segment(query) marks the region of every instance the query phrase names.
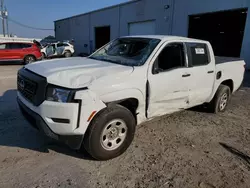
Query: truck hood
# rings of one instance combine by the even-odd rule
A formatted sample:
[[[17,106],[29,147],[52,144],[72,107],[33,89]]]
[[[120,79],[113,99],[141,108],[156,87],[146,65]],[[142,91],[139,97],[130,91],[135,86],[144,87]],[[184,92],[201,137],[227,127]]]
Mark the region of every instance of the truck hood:
[[[31,64],[25,66],[25,68],[37,74],[47,78],[48,83],[68,88],[78,89],[77,88],[87,87],[94,81],[103,77],[109,77],[111,81],[116,78],[119,73],[119,78],[122,76],[127,76],[133,72],[133,67],[125,66],[120,65],[102,61],[95,60],[87,58],[77,57],[73,57],[75,58],[70,58],[51,60],[42,61]]]

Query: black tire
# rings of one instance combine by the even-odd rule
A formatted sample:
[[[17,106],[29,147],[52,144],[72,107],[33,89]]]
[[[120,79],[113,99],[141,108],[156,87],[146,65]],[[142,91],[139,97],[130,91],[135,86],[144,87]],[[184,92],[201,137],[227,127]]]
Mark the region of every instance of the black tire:
[[[65,57],[68,58],[72,56],[72,53],[70,51],[66,51],[64,54]]]
[[[135,119],[132,113],[126,108],[122,106],[118,105],[111,105],[106,108],[96,115],[93,120],[92,120],[84,138],[83,145],[86,150],[91,156],[97,160],[108,160],[116,157],[120,155],[125,152],[130,145],[133,140],[135,131],[136,123]],[[123,141],[119,147],[113,150],[106,150],[102,144],[103,141],[101,139],[104,130],[107,125],[109,126],[109,122],[110,122],[117,119],[120,119],[125,122],[126,126],[127,126],[126,135]]]
[[[212,113],[216,113],[223,112],[225,111],[229,101],[230,101],[231,95],[231,91],[229,87],[225,85],[220,85],[213,99],[210,103],[209,105],[209,109]],[[221,105],[223,99],[224,102],[226,100],[224,100],[226,95],[227,99],[225,104],[226,105]],[[223,108],[221,107],[223,106]]]
[[[24,64],[26,65],[32,63],[36,61],[36,58],[32,55],[27,55],[24,59]]]

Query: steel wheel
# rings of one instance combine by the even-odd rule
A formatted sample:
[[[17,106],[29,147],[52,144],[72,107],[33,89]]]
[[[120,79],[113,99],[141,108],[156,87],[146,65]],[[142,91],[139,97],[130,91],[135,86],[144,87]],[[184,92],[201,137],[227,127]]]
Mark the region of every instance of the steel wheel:
[[[119,119],[116,119],[111,121],[105,125],[100,138],[101,144],[104,149],[107,150],[111,151],[116,149],[122,145],[127,135],[127,129],[128,129],[126,124],[123,120]]]
[[[226,108],[228,100],[228,94],[226,93],[224,93],[221,98],[219,106],[220,110],[221,111],[222,111]]]
[[[116,157],[120,155],[125,152],[131,143],[134,137],[135,129],[136,125],[136,121],[131,111],[126,108],[122,106],[117,104],[118,105],[109,105],[104,109],[99,112],[92,120],[84,136],[83,145],[85,150],[94,158],[98,160],[108,160]]]

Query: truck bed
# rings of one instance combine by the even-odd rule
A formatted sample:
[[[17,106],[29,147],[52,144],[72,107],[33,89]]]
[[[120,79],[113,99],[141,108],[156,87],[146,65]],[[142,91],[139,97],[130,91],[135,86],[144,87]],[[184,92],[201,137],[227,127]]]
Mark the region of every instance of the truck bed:
[[[215,56],[215,60],[216,64],[220,64],[230,62],[236,61],[240,61],[244,59],[232,57],[229,57]]]

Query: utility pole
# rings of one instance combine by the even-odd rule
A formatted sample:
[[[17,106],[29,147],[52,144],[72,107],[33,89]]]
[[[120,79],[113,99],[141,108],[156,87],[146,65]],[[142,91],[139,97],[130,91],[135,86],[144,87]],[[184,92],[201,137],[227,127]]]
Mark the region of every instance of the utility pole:
[[[8,21],[9,23],[8,16],[8,12],[6,6],[5,7],[5,15],[6,21],[7,33],[7,37],[9,37],[9,24]]]
[[[4,7],[3,9],[4,5],[4,0],[1,0],[1,12],[2,22],[3,34],[5,38],[5,18]]]

